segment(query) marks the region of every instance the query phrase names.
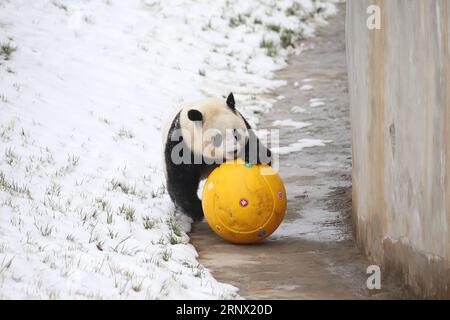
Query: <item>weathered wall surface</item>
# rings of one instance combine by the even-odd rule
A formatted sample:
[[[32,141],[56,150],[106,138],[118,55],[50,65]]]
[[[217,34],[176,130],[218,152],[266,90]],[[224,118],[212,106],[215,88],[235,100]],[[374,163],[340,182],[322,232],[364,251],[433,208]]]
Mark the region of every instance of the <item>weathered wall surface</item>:
[[[346,32],[347,56],[350,91],[353,158],[353,207],[357,242],[370,258],[386,270],[397,272],[419,296],[434,298],[450,298],[450,104],[450,0],[436,0],[347,0]],[[368,5],[377,4],[381,10],[381,30],[369,30],[366,25]]]

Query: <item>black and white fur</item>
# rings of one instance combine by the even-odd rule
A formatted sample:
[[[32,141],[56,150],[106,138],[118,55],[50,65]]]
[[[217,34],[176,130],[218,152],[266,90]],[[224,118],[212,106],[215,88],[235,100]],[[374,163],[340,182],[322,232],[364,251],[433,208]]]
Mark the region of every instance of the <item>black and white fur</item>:
[[[270,163],[271,152],[258,139],[248,123],[235,107],[234,97],[231,92],[226,100],[211,98],[186,104],[176,111],[167,123],[163,134],[164,152],[164,160],[167,190],[176,207],[195,220],[200,220],[204,217],[201,202],[197,195],[197,191],[200,181],[208,176],[212,170],[221,164],[214,163],[210,160],[218,160],[242,158],[249,163]],[[223,136],[220,140],[235,139],[236,147],[232,150],[223,150],[217,146],[217,135],[202,141],[195,141],[195,137],[205,132],[210,132],[209,128]],[[179,151],[180,145],[185,152],[189,152],[190,162],[177,164],[172,161],[172,153]],[[180,129],[183,133],[180,138],[173,141],[173,133]],[[200,158],[200,163],[193,163],[194,156]],[[256,149],[249,146],[252,140]],[[260,158],[261,154],[266,155],[264,159]],[[253,155],[249,153],[251,147]],[[232,133],[231,139],[228,133]]]

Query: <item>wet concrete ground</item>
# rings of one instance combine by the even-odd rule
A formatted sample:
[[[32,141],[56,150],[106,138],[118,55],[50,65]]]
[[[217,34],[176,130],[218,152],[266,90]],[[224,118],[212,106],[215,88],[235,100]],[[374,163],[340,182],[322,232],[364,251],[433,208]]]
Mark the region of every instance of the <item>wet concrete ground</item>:
[[[304,138],[329,140],[324,146],[317,146],[280,156],[280,174],[286,186],[288,198],[288,207],[285,220],[276,233],[262,242],[251,245],[236,245],[228,243],[220,238],[203,222],[194,224],[191,239],[199,254],[199,261],[212,272],[217,280],[234,285],[240,289],[240,296],[249,299],[358,299],[403,298],[405,294],[396,281],[382,276],[382,290],[368,290],[366,284],[367,277],[366,270],[370,264],[359,252],[352,237],[351,214],[351,152],[348,96],[345,57],[344,24],[345,7],[341,6],[339,14],[329,20],[329,25],[319,29],[316,37],[305,42],[307,49],[299,55],[290,58],[288,67],[278,72],[276,77],[287,81],[287,85],[272,93],[271,98],[280,98],[268,114],[262,114],[259,128],[280,128],[280,146],[286,146]],[[311,125],[301,129],[285,126],[273,126],[273,121],[285,119],[311,123]],[[310,99],[319,98],[324,104],[320,106],[310,106]],[[295,112],[290,109],[294,106],[301,106],[306,112]],[[310,90],[300,90],[303,85],[313,86]]]

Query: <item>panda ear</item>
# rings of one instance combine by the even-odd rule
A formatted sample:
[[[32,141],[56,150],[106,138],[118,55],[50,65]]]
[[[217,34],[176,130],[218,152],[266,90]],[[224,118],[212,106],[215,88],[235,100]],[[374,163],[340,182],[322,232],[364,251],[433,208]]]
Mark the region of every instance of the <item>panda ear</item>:
[[[226,102],[227,106],[233,110],[234,112],[235,108],[235,101],[233,93],[230,93],[227,98]]]
[[[199,111],[194,109],[190,109],[187,114],[188,118],[192,121],[202,121],[203,119],[202,113]]]

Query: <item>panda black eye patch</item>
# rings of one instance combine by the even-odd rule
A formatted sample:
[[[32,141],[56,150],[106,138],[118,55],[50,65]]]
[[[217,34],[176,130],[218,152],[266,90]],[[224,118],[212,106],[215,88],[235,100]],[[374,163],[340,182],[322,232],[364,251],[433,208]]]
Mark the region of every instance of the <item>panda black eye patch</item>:
[[[203,119],[202,113],[199,111],[194,109],[190,109],[187,114],[188,118],[192,121],[202,121]]]
[[[218,133],[217,135],[216,133],[216,135],[212,137],[212,142],[215,147],[219,147],[222,143],[222,135]]]

